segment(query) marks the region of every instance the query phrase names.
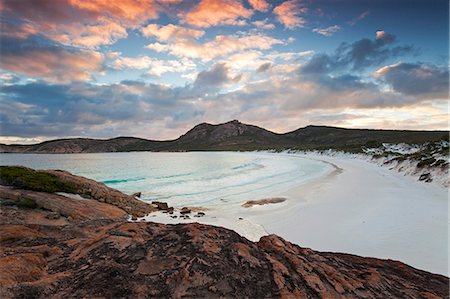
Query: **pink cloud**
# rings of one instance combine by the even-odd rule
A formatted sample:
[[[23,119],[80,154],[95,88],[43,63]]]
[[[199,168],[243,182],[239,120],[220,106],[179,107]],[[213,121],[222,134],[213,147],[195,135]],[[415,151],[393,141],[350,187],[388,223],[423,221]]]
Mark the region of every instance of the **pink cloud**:
[[[197,39],[203,36],[205,32],[203,30],[199,30],[181,27],[176,25],[170,24],[163,26],[155,24],[151,24],[141,29],[141,31],[145,37],[154,37],[160,41],[178,40],[189,39]]]
[[[266,12],[270,7],[269,3],[266,2],[268,1],[262,0],[249,0],[250,5],[256,10],[263,12]]]
[[[274,12],[278,19],[286,28],[293,29],[298,28],[302,28],[305,23],[306,22],[304,18],[300,16],[306,13],[307,9],[304,4],[304,3],[299,0],[289,0],[284,2],[278,6],[274,8]]]
[[[202,0],[201,2],[186,14],[179,14],[179,16],[183,22],[198,27],[208,27],[220,25],[243,25],[246,23],[244,19],[250,18],[253,13],[252,10],[245,8],[241,2],[236,0]]]
[[[61,82],[82,81],[91,79],[91,72],[102,71],[104,59],[103,55],[97,52],[85,50],[77,51],[72,51],[60,48],[52,47],[29,47],[23,48],[17,52],[3,53],[0,63],[1,68],[20,74],[43,79],[54,82]]]
[[[92,0],[88,1],[76,0],[23,0],[19,1],[6,1],[0,8],[1,12],[17,17],[29,27],[25,30],[18,28],[24,37],[27,32],[33,33],[38,32],[53,40],[64,44],[91,48],[114,43],[119,39],[127,37],[127,30],[138,28],[148,21],[158,17],[159,10],[168,9],[167,5],[178,3],[178,1],[156,0],[116,0],[112,3],[108,0]]]
[[[254,35],[245,35],[241,36],[229,35],[218,35],[212,40],[203,44],[192,40],[182,40],[169,44],[153,43],[148,45],[147,48],[160,52],[166,52],[176,56],[200,59],[204,61],[209,61],[215,58],[248,49],[259,49],[266,50],[277,44],[284,44],[287,42],[261,34],[256,34]]]

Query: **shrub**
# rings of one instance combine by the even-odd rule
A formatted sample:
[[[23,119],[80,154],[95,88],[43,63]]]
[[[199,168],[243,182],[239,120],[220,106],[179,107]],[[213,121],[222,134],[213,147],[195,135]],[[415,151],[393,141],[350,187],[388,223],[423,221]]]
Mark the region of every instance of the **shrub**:
[[[37,191],[53,193],[56,192],[76,193],[76,188],[74,184],[62,180],[55,175],[47,173],[34,171],[34,170],[23,167],[15,166],[0,166],[0,184],[11,186],[23,189]]]
[[[417,167],[420,168],[431,165],[432,164],[436,161],[434,158],[427,158],[429,159],[420,160],[422,161],[418,162]]]
[[[37,208],[37,205],[35,201],[31,199],[28,198],[24,198],[16,202],[16,206],[20,208]]]

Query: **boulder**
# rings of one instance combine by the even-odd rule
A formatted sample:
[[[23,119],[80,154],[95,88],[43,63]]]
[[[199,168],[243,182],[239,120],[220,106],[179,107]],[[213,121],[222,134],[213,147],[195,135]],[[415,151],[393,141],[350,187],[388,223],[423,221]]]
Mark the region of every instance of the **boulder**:
[[[166,202],[152,201],[152,204],[156,206],[158,210],[163,210],[165,211],[169,209],[168,204]]]
[[[180,212],[180,214],[184,215],[185,214],[190,214],[191,212],[191,210],[189,208],[185,207],[183,207]]]
[[[419,177],[419,181],[424,181],[428,183],[428,182],[432,182],[432,178],[430,173],[425,173],[423,174]]]

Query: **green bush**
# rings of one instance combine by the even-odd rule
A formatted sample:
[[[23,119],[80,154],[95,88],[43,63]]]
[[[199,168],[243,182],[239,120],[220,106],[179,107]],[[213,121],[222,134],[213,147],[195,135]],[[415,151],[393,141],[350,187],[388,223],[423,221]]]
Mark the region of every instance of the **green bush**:
[[[34,170],[23,167],[13,166],[0,166],[0,184],[15,187],[22,189],[30,190],[53,193],[54,192],[58,192],[77,193],[75,185],[69,182],[64,181],[55,175],[47,173],[34,171]]]
[[[31,199],[28,198],[24,198],[16,202],[16,206],[20,208],[37,208],[37,205],[35,201]]]

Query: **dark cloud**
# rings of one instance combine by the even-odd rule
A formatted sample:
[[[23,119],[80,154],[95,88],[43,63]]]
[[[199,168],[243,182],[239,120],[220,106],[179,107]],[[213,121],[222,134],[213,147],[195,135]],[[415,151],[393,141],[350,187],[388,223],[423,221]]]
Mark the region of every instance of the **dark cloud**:
[[[55,1],[51,0],[26,0],[14,1],[11,0],[7,1],[3,1],[3,9],[6,13],[11,14],[25,20],[36,22],[49,23],[55,23],[80,22],[98,18],[98,13],[70,4],[70,1],[62,0]]]
[[[257,68],[256,72],[259,73],[265,72],[271,68],[272,67],[272,63],[271,62],[267,62],[262,64]]]
[[[338,62],[352,66],[353,70],[359,70],[371,66],[376,66],[385,61],[391,58],[406,54],[412,53],[414,49],[412,46],[404,46],[388,47],[397,40],[393,34],[377,32],[377,38],[374,40],[366,39],[362,39],[350,45],[343,44],[337,49],[336,54],[343,58],[338,58]]]
[[[24,137],[35,136],[88,136],[105,137],[116,136],[132,128],[141,130],[141,123],[149,124],[155,121],[170,121],[176,124],[183,121],[201,116],[204,112],[201,107],[196,107],[182,96],[189,94],[189,88],[172,88],[162,85],[133,81],[124,81],[118,84],[104,85],[98,85],[86,83],[58,84],[50,84],[41,82],[3,86],[1,90],[0,104],[1,134],[7,136],[20,136]]]
[[[380,78],[390,85],[396,91],[407,95],[422,96],[428,98],[447,98],[449,93],[449,72],[447,68],[438,68],[437,66],[426,64],[399,63],[397,64],[384,67],[375,72],[375,76]]]
[[[234,83],[240,81],[241,77],[240,75],[233,77],[230,74],[230,68],[224,63],[217,63],[211,67],[211,69],[203,71],[198,74],[196,79],[193,85],[198,88],[219,87],[230,83]]]
[[[328,73],[345,70],[361,71],[368,67],[378,66],[382,63],[388,60],[402,55],[414,53],[415,49],[411,46],[391,46],[396,40],[396,36],[382,31],[378,31],[375,40],[365,38],[350,44],[346,43],[342,43],[333,54],[317,54],[310,59],[305,65],[301,67],[301,72],[314,75]]]

